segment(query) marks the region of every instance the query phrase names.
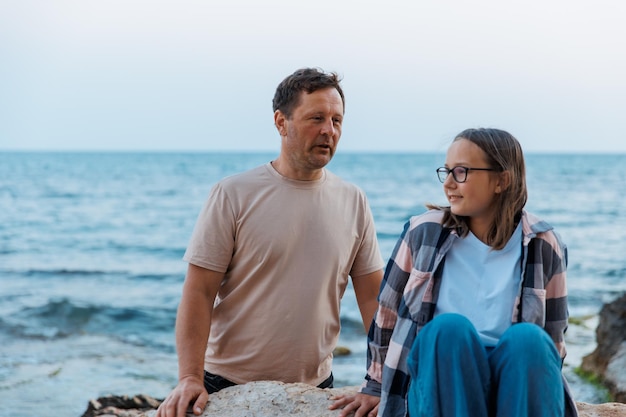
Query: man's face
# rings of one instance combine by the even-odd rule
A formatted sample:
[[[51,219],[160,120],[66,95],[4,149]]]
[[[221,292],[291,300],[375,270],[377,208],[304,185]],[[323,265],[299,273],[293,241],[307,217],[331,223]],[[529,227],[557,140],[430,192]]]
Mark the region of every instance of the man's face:
[[[312,172],[320,169],[330,162],[334,154],[341,135],[341,130],[343,118],[343,102],[339,93],[335,88],[328,88],[309,93],[301,92],[299,102],[289,119],[278,110],[275,114],[275,121],[282,138],[282,147],[281,151],[289,162],[291,169],[297,172]]]

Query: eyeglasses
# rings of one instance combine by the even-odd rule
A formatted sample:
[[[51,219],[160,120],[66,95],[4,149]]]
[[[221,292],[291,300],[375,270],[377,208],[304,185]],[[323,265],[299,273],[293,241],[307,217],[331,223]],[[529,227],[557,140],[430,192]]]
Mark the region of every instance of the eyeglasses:
[[[460,183],[464,183],[467,179],[467,175],[470,170],[483,171],[496,171],[495,169],[489,168],[472,168],[461,166],[457,166],[451,169],[445,167],[441,167],[436,170],[439,179],[441,183],[445,182],[449,174],[452,173],[453,178],[455,182]]]

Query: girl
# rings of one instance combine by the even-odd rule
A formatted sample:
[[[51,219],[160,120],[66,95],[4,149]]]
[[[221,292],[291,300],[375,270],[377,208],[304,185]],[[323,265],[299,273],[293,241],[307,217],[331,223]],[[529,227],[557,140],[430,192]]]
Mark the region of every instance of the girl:
[[[368,336],[368,374],[359,395],[338,398],[331,408],[343,407],[342,417],[354,412],[357,417],[368,415],[426,417],[575,417],[577,411],[560,368],[566,353],[564,338],[568,317],[566,283],[567,248],[549,225],[524,210],[527,197],[524,157],[519,142],[509,133],[496,129],[468,129],[458,134],[447,151],[445,166],[436,170],[450,206],[428,205],[429,211],[408,221],[388,263],[379,296],[379,307]]]

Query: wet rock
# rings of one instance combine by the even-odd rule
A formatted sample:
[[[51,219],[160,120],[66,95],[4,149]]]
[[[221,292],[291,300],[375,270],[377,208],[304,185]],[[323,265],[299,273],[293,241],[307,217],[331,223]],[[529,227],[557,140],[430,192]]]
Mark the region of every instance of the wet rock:
[[[142,394],[130,397],[126,395],[120,396],[108,396],[89,401],[87,409],[81,417],[134,417],[145,416],[145,412],[158,408],[162,400],[156,399],[146,395]]]
[[[612,302],[604,305],[600,312],[600,318],[596,333],[597,347],[592,353],[584,357],[581,367],[583,371],[596,375],[604,382],[614,400],[626,404],[626,292],[623,295]]]

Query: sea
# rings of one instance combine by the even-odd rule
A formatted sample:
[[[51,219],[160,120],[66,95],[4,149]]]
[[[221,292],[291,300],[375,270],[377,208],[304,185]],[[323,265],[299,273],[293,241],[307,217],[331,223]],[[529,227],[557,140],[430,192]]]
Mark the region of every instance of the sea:
[[[108,395],[147,394],[157,398],[165,397],[178,380],[174,335],[175,318],[187,264],[181,260],[199,212],[213,184],[221,178],[265,163],[276,157],[276,153],[72,152],[0,152],[0,417],[25,417],[40,416],[79,417],[85,410],[90,399]],[[596,345],[595,334],[600,308],[626,291],[626,155],[540,154],[526,154],[529,195],[527,209],[551,223],[569,247],[568,283],[571,323],[566,336],[569,353],[563,367],[577,401],[597,403],[607,401],[606,392],[580,378],[574,371]],[[387,260],[408,218],[425,211],[424,203],[446,203],[435,169],[444,164],[444,153],[351,153],[339,151],[327,168],[364,189],[371,205],[383,258]],[[335,386],[360,385],[365,371],[366,339],[351,285],[342,300],[342,330],[339,344],[351,353],[334,358]]]

